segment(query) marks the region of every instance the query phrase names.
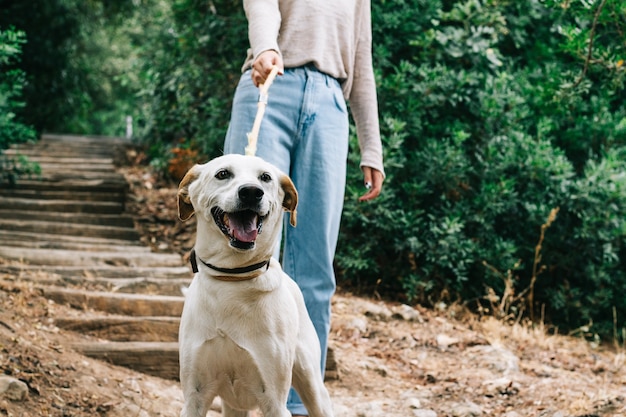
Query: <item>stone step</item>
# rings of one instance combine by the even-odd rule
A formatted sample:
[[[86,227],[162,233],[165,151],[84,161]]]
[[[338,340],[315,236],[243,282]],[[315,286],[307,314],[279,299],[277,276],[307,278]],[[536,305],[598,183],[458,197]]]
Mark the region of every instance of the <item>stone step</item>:
[[[150,248],[140,245],[139,242],[117,239],[111,239],[88,236],[59,235],[42,233],[38,231],[31,232],[0,230],[0,243],[6,246],[14,246],[35,248],[80,249],[90,251],[98,250],[101,251],[133,251],[150,252]]]
[[[167,267],[160,267],[140,266],[136,267],[101,265],[84,266],[70,265],[34,265],[24,264],[18,265],[4,264],[0,264],[0,272],[6,273],[21,279],[29,279],[36,280],[40,274],[54,275],[63,279],[78,282],[88,277],[93,278],[126,279],[130,278],[173,279],[182,279],[191,278],[193,275],[189,266]]]
[[[179,380],[179,362],[178,343],[174,342],[91,342],[71,345],[74,350],[86,356],[108,362],[118,366],[122,366],[146,374],[166,379],[175,380]]]
[[[69,150],[78,148],[82,146],[101,146],[109,149],[112,146],[121,146],[131,143],[125,140],[120,141],[113,138],[102,137],[97,139],[91,137],[79,135],[57,135],[43,134],[39,140],[25,142],[18,144],[21,147],[34,147],[57,146],[64,146]]]
[[[134,221],[132,217],[126,214],[101,214],[79,213],[57,212],[46,211],[24,210],[17,211],[12,209],[0,208],[0,221],[12,219],[26,221],[45,221],[50,222],[55,221],[63,223],[69,223],[87,225],[109,226],[113,227],[130,228],[134,228]]]
[[[61,172],[66,171],[72,173],[84,172],[93,173],[113,173],[115,170],[115,166],[108,164],[93,164],[88,159],[83,161],[80,163],[70,164],[58,163],[38,163],[39,166],[42,172]]]
[[[69,168],[49,171],[42,171],[42,174],[36,179],[46,181],[92,181],[96,180],[103,181],[118,181],[123,180],[123,176],[117,172],[99,171],[77,171]]]
[[[83,191],[47,190],[31,190],[19,188],[13,189],[0,189],[0,197],[9,197],[26,199],[49,200],[63,200],[72,201],[74,200],[96,202],[94,201],[111,202],[125,202],[125,194],[123,191],[111,192],[102,192],[97,190],[89,191]]]
[[[101,136],[93,135],[58,134],[43,134],[41,140],[44,143],[59,143],[77,145],[85,144],[90,145],[98,144],[109,147],[112,146],[127,145],[131,143],[129,139],[122,137]]]
[[[76,285],[86,290],[98,290],[105,289],[112,292],[138,294],[179,296],[183,295],[183,289],[187,288],[191,282],[192,277],[188,275],[183,278],[174,278],[170,277],[166,278],[139,277],[131,278],[101,278],[103,277],[87,278],[84,277],[76,278],[65,277],[54,281],[49,281],[54,285],[59,285],[63,284]]]
[[[139,253],[127,252],[117,252],[113,251],[105,252],[90,252],[79,250],[45,249],[21,248],[11,247],[0,245],[0,256],[6,259],[20,261],[32,265],[61,266],[70,266],[88,268],[100,266],[131,267],[174,267],[182,265],[182,260],[180,256],[176,254]]]
[[[124,315],[137,317],[148,316],[180,317],[184,302],[184,297],[180,296],[155,295],[120,293],[114,293],[71,289],[51,286],[43,288],[44,296],[58,304],[68,305],[76,309],[89,310],[95,310],[115,315]]]
[[[59,135],[43,134],[40,140],[33,142],[20,144],[16,146],[18,150],[28,150],[32,149],[44,151],[50,149],[57,149],[65,151],[68,154],[75,154],[87,157],[93,157],[93,153],[85,151],[88,150],[101,150],[103,153],[114,154],[117,148],[130,145],[130,141],[124,138],[102,137],[75,135]]]
[[[38,232],[25,232],[0,230],[0,243],[6,246],[25,248],[76,250],[81,250],[91,252],[103,251],[126,252],[137,252],[148,253],[152,251],[148,246],[140,246],[138,241],[75,236],[47,234],[43,234]]]
[[[14,275],[14,279],[24,282],[31,282],[39,286],[50,286],[62,288],[78,289],[86,291],[95,291],[125,294],[160,295],[178,297],[183,296],[192,281],[192,276],[189,274],[183,278],[170,277],[164,278],[141,277],[125,278],[109,278],[94,276],[88,271],[84,271],[83,276],[67,276],[38,271],[22,269]],[[0,267],[0,273],[5,272],[9,266],[4,265]]]
[[[2,197],[0,200],[0,209],[17,211],[28,210],[40,210],[54,212],[88,213],[97,214],[120,214],[124,212],[124,204],[120,202],[88,201],[60,200],[42,200],[25,198],[7,197]]]
[[[6,231],[33,232],[39,231],[48,234],[96,237],[126,240],[139,243],[140,236],[137,230],[128,227],[106,226],[87,224],[81,224],[58,221],[44,221],[34,220],[8,219],[0,218],[0,228]]]
[[[68,191],[87,191],[110,192],[127,192],[128,188],[128,184],[123,177],[118,175],[116,179],[78,179],[68,178],[57,180],[49,180],[43,179],[37,180],[19,179],[16,185],[13,189],[44,191],[45,190]]]
[[[176,342],[178,339],[178,334],[180,321],[179,317],[148,316],[142,317],[118,316],[96,316],[88,317],[83,316],[79,317],[71,317],[55,318],[54,322],[57,327],[106,340],[120,342],[134,342],[138,341],[149,342]]]
[[[22,155],[27,156],[29,161],[37,163],[41,165],[50,164],[61,164],[71,166],[78,164],[83,164],[87,161],[91,164],[101,166],[105,166],[111,170],[115,169],[113,158],[100,158],[81,155],[80,157],[68,157],[50,156],[41,152],[40,148],[32,148],[19,150],[15,148],[5,149],[4,154],[10,156],[15,156]]]
[[[41,143],[33,144],[23,144],[11,147],[11,151],[7,153],[7,157],[26,157],[27,161],[36,162],[38,158],[80,158],[84,161],[92,159],[97,162],[103,160],[113,160],[117,151],[113,148],[104,144],[100,145],[87,144],[61,143],[54,144],[43,141]]]
[[[151,277],[141,278],[137,278],[99,279],[95,281],[102,285],[108,285],[114,288],[119,292],[139,294],[156,294],[176,296],[183,296],[183,289],[189,286],[193,277],[189,272],[185,277],[181,278],[167,277],[169,278],[155,278]]]

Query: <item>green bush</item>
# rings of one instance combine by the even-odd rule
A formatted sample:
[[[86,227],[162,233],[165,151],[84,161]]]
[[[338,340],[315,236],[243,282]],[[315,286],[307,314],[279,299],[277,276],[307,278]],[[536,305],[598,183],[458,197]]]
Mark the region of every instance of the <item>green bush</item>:
[[[13,183],[20,175],[27,174],[33,171],[34,167],[23,158],[13,158],[6,155],[2,152],[13,144],[35,139],[35,133],[33,129],[20,121],[16,115],[16,111],[24,107],[22,99],[22,91],[25,81],[25,76],[22,71],[14,69],[8,69],[15,61],[19,60],[22,45],[25,41],[24,33],[11,28],[4,30],[0,29],[0,183],[4,182]]]
[[[173,3],[171,9],[164,8],[159,21],[153,22],[149,29],[153,35],[149,38],[151,43],[144,46],[143,57],[145,65],[142,72],[144,87],[141,93],[144,102],[140,133],[144,143],[150,147],[154,165],[164,171],[171,156],[171,148],[182,146],[199,150],[207,159],[222,154],[224,138],[230,117],[230,110],[234,89],[241,74],[240,70],[247,46],[247,26],[241,2],[222,1],[210,2],[195,0],[180,0]]]
[[[609,336],[615,307],[618,327],[624,327],[625,305],[618,297],[624,285],[624,190],[618,174],[625,143],[626,114],[624,84],[623,46],[613,34],[622,27],[618,17],[624,8],[617,0],[606,0],[602,9],[589,3],[533,0],[492,2],[479,0],[441,1],[413,0],[372,2],[375,63],[387,176],[383,195],[373,203],[357,203],[357,198],[363,191],[355,133],[351,133],[348,188],[336,264],[340,284],[413,302],[429,303],[460,300],[471,306],[490,307],[486,294],[503,295],[508,284],[502,277],[510,277],[518,298],[518,312],[544,310],[553,324],[571,329],[594,322],[593,331]],[[230,114],[231,101],[247,39],[241,2],[178,0],[150,26],[149,42],[144,45],[144,138],[153,151],[155,165],[165,169],[174,147],[198,150],[204,159],[219,155]],[[553,209],[560,209],[536,252],[541,230]],[[614,201],[609,211],[601,201]],[[588,55],[591,37],[595,46]]]
[[[491,292],[503,296],[507,282],[502,277],[511,276],[515,293],[520,296],[518,310],[545,311],[550,322],[567,330],[594,323],[591,331],[610,337],[626,323],[625,285],[626,197],[624,170],[626,112],[624,84],[623,44],[610,36],[622,25],[614,12],[624,11],[622,3],[608,0],[602,10],[561,2],[517,1],[493,2],[472,0],[451,2],[374,2],[375,52],[387,176],[383,198],[370,204],[357,203],[359,187],[348,188],[336,265],[343,285],[351,285],[415,302],[462,301],[468,305],[490,307],[485,295]],[[555,220],[546,231],[538,258],[535,252],[543,225],[553,208],[561,208]],[[353,151],[350,162],[350,184],[361,184],[357,155]],[[590,36],[597,42],[590,61],[587,57]],[[356,151],[356,137],[351,136],[351,147]]]
[[[626,147],[611,149],[604,155],[588,161],[582,174],[572,184],[555,225],[556,229],[551,230],[547,244],[549,249],[544,256],[544,263],[550,267],[540,279],[541,298],[551,305],[551,313],[555,322],[575,323],[579,325],[594,324],[593,331],[603,335],[613,335],[613,308],[617,313],[618,330],[624,327],[624,314],[626,310],[626,222]]]
[[[136,93],[139,87],[135,68],[137,57],[134,41],[141,43],[140,27],[134,22],[135,15],[152,9],[152,2],[144,2],[140,5],[126,0],[87,1],[77,0],[49,0],[38,3],[36,8],[29,2],[5,2],[0,9],[0,27],[12,26],[23,33],[27,41],[23,46],[22,60],[11,63],[10,68],[22,71],[26,81],[23,86],[23,100],[29,108],[16,111],[23,121],[39,131],[85,134],[124,135],[125,115],[138,115]]]

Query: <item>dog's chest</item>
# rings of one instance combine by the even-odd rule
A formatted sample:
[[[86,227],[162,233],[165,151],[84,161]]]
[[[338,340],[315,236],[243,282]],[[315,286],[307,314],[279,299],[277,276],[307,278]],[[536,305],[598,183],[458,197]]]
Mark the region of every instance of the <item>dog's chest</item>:
[[[289,388],[298,340],[300,311],[288,285],[276,285],[272,291],[259,291],[259,286],[253,287],[251,283],[228,283],[210,282],[204,277],[196,277],[189,290],[182,315],[180,333],[181,365],[196,381],[206,381],[208,389],[238,408],[254,407],[260,394],[268,389],[267,376],[271,375],[272,385],[279,386],[287,392]],[[271,267],[269,273],[275,272]]]
[[[208,380],[214,381],[216,392],[227,403],[243,408],[253,408],[256,404],[258,393],[262,391],[264,386],[259,367],[251,354],[239,346],[225,335],[220,335],[205,343],[206,351],[205,362]]]

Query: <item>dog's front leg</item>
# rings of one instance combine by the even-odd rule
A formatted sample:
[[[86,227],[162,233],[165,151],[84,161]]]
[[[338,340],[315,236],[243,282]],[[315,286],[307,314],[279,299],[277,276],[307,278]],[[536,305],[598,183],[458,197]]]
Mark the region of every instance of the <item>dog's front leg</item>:
[[[281,404],[262,404],[260,408],[264,416],[289,417],[291,417],[291,414],[286,407],[284,402]]]
[[[261,410],[264,416],[291,417],[290,412],[283,406],[278,408],[272,407],[262,407],[265,408]],[[222,417],[250,417],[250,412],[248,411],[235,410],[229,407],[225,404],[223,404],[222,409]],[[257,413],[253,415],[258,415]]]
[[[188,393],[184,393],[185,401],[183,408],[181,412],[181,417],[206,417],[206,415],[209,410],[211,403],[212,405],[213,398],[207,398],[200,395],[196,395]],[[245,413],[242,417],[247,417]]]
[[[318,363],[313,362],[314,365],[305,364],[303,367],[298,364],[294,365],[294,376],[293,383],[294,387],[300,396],[308,412],[311,417],[333,417],[333,410],[330,396],[323,382],[323,378],[319,369],[315,365]]]
[[[250,415],[249,411],[236,410],[230,407],[225,403],[223,403],[222,406],[222,417],[249,417]]]
[[[206,381],[212,381],[205,369],[202,368],[200,359],[202,356],[199,351],[193,356],[185,343],[181,343],[180,348],[181,352],[180,359],[180,371],[181,386],[184,398],[184,405],[181,413],[181,417],[205,417],[216,396],[214,384]]]
[[[314,417],[333,417],[333,411],[330,396],[324,384],[323,377],[319,366],[321,352],[320,354],[319,343],[313,326],[307,315],[301,324],[302,331],[299,338],[299,344],[297,349],[296,358],[293,369],[293,377],[292,382],[293,386],[300,396],[308,412],[309,416]]]

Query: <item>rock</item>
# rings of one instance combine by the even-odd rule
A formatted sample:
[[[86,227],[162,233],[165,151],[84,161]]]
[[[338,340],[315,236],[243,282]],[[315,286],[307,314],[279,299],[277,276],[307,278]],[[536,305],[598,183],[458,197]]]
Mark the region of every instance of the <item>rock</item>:
[[[366,303],[364,307],[363,315],[377,321],[388,322],[392,318],[393,314],[387,307],[374,304],[375,303]]]
[[[437,417],[436,411],[424,408],[423,402],[429,403],[433,393],[427,390],[417,389],[411,389],[413,390],[408,390],[402,393],[401,397],[403,400],[403,408],[411,411],[406,414],[417,417]]]
[[[367,331],[367,321],[364,319],[360,317],[353,317],[345,326],[345,330],[347,330],[350,332],[356,333],[359,335],[365,334]]]
[[[407,398],[405,402],[406,407],[412,409],[421,409],[422,407],[421,401],[419,399],[412,397],[411,398]]]
[[[437,417],[437,413],[435,411],[428,409],[413,409],[412,412],[414,417]]]
[[[353,415],[353,411],[351,407],[341,404],[339,404],[335,402],[333,405],[334,416],[337,417],[352,417]]]
[[[356,411],[356,417],[384,417],[386,414],[383,409],[383,402],[374,402],[366,403],[361,406]]]
[[[448,347],[459,343],[459,340],[457,339],[444,334],[438,334],[436,337],[437,347],[438,345],[439,349],[444,350],[448,348]]]
[[[339,362],[336,356],[336,351],[335,347],[330,343],[327,349],[327,356],[324,377],[326,381],[333,380],[340,380],[341,376],[339,365]]]
[[[124,404],[117,405],[113,411],[119,415],[123,415],[141,417],[151,417],[149,413],[145,410],[141,409],[141,407],[135,404],[122,403]]]
[[[368,320],[362,315],[355,315],[345,314],[340,316],[335,317],[332,324],[333,332],[345,339],[356,340],[367,336],[368,328]]]
[[[479,366],[501,372],[505,374],[517,372],[519,371],[519,358],[511,351],[502,347],[490,345],[482,345],[480,346],[475,346],[467,349],[463,354],[471,356],[471,360],[479,363],[475,366]]]
[[[565,415],[560,411],[549,410],[545,410],[541,412],[538,417],[565,417]]]
[[[384,361],[380,360],[376,358],[365,358],[357,363],[359,368],[373,371],[386,378],[389,374],[389,371]]]
[[[453,417],[479,417],[483,415],[482,408],[474,403],[468,402],[467,403],[455,404],[451,409],[449,414]]]
[[[28,388],[27,384],[15,378],[6,376],[0,376],[0,392],[3,396],[12,401],[21,401],[25,400],[28,394]]]
[[[423,321],[419,311],[408,305],[402,303],[402,305],[392,308],[393,313],[392,317],[396,319],[400,319],[405,321],[422,323]]]
[[[489,396],[510,395],[514,395],[518,393],[520,386],[517,382],[510,378],[506,377],[502,377],[494,380],[489,380],[482,383],[483,390],[483,394]]]

